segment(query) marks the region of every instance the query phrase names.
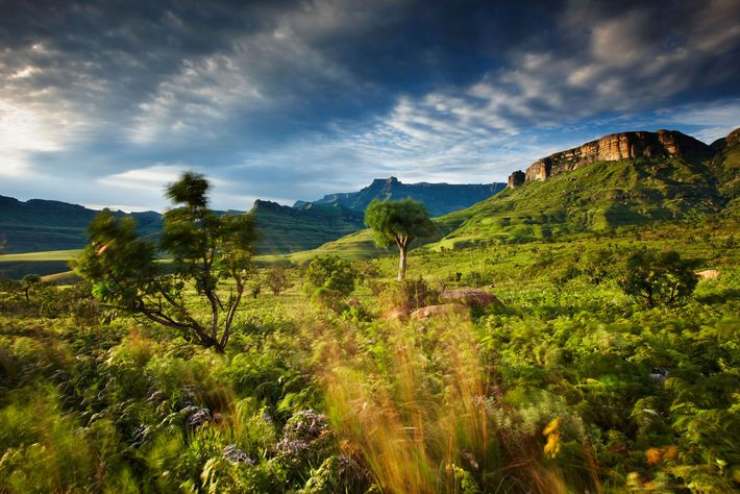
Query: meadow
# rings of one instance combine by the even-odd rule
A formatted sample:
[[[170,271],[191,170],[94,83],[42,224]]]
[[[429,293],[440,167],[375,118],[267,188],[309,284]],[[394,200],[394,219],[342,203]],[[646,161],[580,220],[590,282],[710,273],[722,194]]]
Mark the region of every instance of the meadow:
[[[305,264],[282,259],[290,286],[275,296],[266,282],[273,268],[264,257],[249,278],[249,293],[238,313],[235,330],[223,355],[185,341],[177,332],[101,306],[83,285],[34,284],[27,300],[17,288],[4,284],[0,313],[0,492],[323,492],[543,492],[735,492],[740,485],[740,394],[740,350],[736,333],[740,322],[740,270],[732,223],[708,222],[622,229],[608,234],[580,234],[550,241],[498,242],[466,246],[432,243],[411,252],[406,292],[391,282],[398,262],[392,252],[366,261],[354,256],[355,290],[340,306],[329,307],[311,295]],[[719,277],[701,280],[686,304],[649,308],[620,289],[618,280],[625,253],[640,246],[675,249],[698,270],[715,269]],[[480,287],[494,294],[500,303],[435,318],[403,321],[389,316],[401,304],[415,308],[432,302],[444,288]],[[198,311],[207,309],[191,290],[188,303]]]

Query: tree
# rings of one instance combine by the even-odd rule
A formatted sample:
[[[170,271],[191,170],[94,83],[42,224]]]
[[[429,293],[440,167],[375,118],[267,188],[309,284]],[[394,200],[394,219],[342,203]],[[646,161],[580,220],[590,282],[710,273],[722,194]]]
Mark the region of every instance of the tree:
[[[29,294],[32,288],[39,284],[41,281],[41,277],[36,274],[27,274],[22,278],[21,282],[22,288],[24,292],[26,302],[29,302]]]
[[[365,224],[373,230],[376,243],[381,246],[388,246],[395,243],[399,250],[400,257],[399,262],[398,281],[404,280],[407,268],[407,255],[409,246],[416,238],[434,235],[436,228],[423,204],[409,199],[398,201],[380,201],[376,199],[371,202],[365,213]]]
[[[349,261],[343,259],[333,255],[315,257],[309,264],[306,270],[306,278],[309,285],[312,289],[312,297],[321,304],[328,307],[337,312],[341,312],[346,306],[342,301],[354,290],[357,273]]]
[[[318,256],[311,260],[306,271],[306,278],[311,285],[315,288],[321,288],[333,291],[342,296],[347,296],[354,290],[357,273],[350,262],[334,255],[326,255],[324,256]]]
[[[635,252],[628,257],[624,269],[624,273],[620,280],[620,284],[625,293],[642,299],[649,308],[660,304],[665,305],[675,305],[682,302],[691,295],[699,279],[694,272],[691,263],[681,259],[680,255],[674,251],[658,252],[654,250],[643,249]]]
[[[243,295],[257,236],[252,214],[217,215],[208,208],[208,181],[201,175],[189,172],[167,188],[166,195],[177,207],[167,211],[163,219],[163,230],[158,244],[140,237],[137,232],[135,221],[129,217],[117,217],[107,210],[99,213],[89,226],[90,241],[77,262],[76,271],[92,284],[93,294],[105,303],[180,331],[187,340],[223,352],[228,341],[236,312]],[[203,320],[188,306],[185,292],[190,286],[208,304],[208,317]],[[168,263],[157,262],[159,252],[172,260]]]
[[[266,281],[272,292],[275,297],[290,286],[286,270],[280,266],[274,266],[268,273]]]

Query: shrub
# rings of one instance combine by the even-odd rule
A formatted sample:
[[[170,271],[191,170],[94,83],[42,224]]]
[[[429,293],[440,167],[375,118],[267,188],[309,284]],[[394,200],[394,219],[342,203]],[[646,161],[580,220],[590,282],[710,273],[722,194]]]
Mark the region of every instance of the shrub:
[[[380,302],[383,307],[389,310],[400,310],[406,312],[410,312],[424,306],[431,305],[438,303],[439,297],[439,292],[433,288],[420,276],[418,279],[392,283],[380,294]]]
[[[698,281],[697,277],[693,270],[692,264],[682,259],[678,253],[674,251],[659,252],[652,250],[643,249],[632,253],[628,258],[624,267],[625,271],[620,280],[620,285],[626,294],[630,295],[642,300],[649,308],[658,305],[677,305],[685,301],[692,293]]]
[[[305,277],[314,290],[321,289],[325,292],[329,291],[332,295],[345,296],[349,295],[354,290],[357,274],[350,262],[333,255],[327,256],[320,256],[313,259],[308,266]]]
[[[275,266],[268,272],[266,281],[272,292],[276,296],[286,289],[290,287],[290,283],[288,278],[287,271],[282,266]]]

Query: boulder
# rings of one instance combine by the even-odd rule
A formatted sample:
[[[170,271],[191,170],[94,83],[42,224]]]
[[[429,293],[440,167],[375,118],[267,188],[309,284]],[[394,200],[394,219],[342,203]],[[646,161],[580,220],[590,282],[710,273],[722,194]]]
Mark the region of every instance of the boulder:
[[[228,462],[236,464],[241,463],[250,465],[254,465],[255,461],[247,455],[244,451],[240,449],[234,444],[230,444],[225,447],[223,451],[223,456]]]
[[[484,307],[494,304],[500,304],[500,301],[492,294],[482,289],[470,288],[444,290],[440,296],[441,300],[446,302],[462,304],[469,306]]]
[[[706,280],[710,280],[718,278],[720,273],[718,270],[714,269],[709,269],[707,270],[699,271],[695,273],[699,278],[699,279]]]
[[[453,316],[451,315],[465,316],[469,315],[467,308],[465,306],[458,303],[446,303],[448,304],[433,305],[427,306],[416,310],[411,313],[411,319],[418,320],[422,320],[434,317]]]

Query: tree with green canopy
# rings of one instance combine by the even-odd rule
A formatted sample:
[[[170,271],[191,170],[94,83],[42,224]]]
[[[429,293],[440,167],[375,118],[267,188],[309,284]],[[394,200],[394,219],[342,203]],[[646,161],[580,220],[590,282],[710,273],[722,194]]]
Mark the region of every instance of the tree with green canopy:
[[[164,213],[162,233],[157,244],[137,234],[135,221],[129,217],[118,217],[106,209],[98,214],[89,226],[89,242],[75,265],[77,273],[91,282],[94,296],[111,306],[178,330],[189,341],[223,352],[227,344],[237,309],[244,293],[257,237],[254,218],[251,214],[218,215],[208,208],[208,181],[201,175],[189,172],[167,187],[166,195],[177,206]],[[207,316],[202,318],[187,304],[186,291],[192,287],[208,306]],[[157,260],[160,254],[172,260],[164,263]]]
[[[30,299],[29,295],[31,290],[42,281],[40,276],[36,274],[27,274],[22,278],[21,283],[24,293],[26,302],[29,302]]]
[[[695,264],[681,258],[680,254],[672,250],[661,252],[648,249],[641,249],[632,253],[627,259],[624,269],[624,273],[619,282],[624,292],[643,301],[649,307],[654,307],[660,305],[678,305],[686,301],[693,292],[698,282],[698,278],[693,269]]]
[[[436,228],[423,204],[410,199],[395,201],[382,201],[375,199],[369,205],[365,212],[365,224],[372,229],[376,243],[381,246],[388,246],[394,244],[398,247],[400,255],[398,277],[398,281],[404,281],[407,268],[407,255],[410,244],[417,238],[430,236],[434,234]]]

